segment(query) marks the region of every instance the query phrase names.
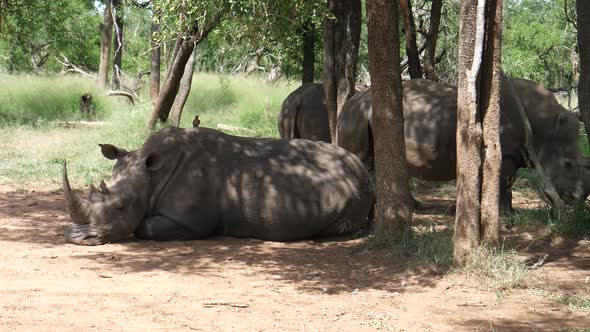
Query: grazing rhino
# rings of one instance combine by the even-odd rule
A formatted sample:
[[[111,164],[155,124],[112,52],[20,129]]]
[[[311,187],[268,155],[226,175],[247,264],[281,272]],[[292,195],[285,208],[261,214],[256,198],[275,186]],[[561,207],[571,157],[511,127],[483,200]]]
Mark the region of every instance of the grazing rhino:
[[[427,80],[418,79],[403,82],[403,101],[405,124],[406,156],[410,175],[424,180],[441,181],[454,179],[456,175],[456,114],[457,90],[452,86]],[[584,191],[582,180],[582,163],[578,145],[579,122],[575,114],[568,112],[556,102],[554,96],[536,83],[526,80],[512,79],[513,86],[525,107],[532,129],[534,147],[540,162],[561,198],[566,201],[583,199]],[[502,172],[500,193],[501,207],[504,211],[511,209],[511,184],[518,168],[525,167],[525,136],[522,122],[517,109],[517,98],[507,84],[503,82],[501,92],[501,122]],[[371,131],[372,97],[371,89],[366,89],[349,100],[344,106],[337,123],[337,144],[353,153],[365,161],[372,159],[372,135]]]
[[[108,159],[115,160],[110,183],[101,182],[99,190],[92,185],[87,200],[78,197],[71,189],[64,163],[63,185],[72,222],[65,232],[66,242],[83,245],[96,245],[123,240],[133,232],[137,238],[156,240],[186,240],[202,238],[216,234],[276,241],[290,241],[355,232],[365,227],[373,201],[368,172],[360,160],[352,154],[332,144],[302,140],[260,139],[231,136],[209,128],[168,128],[150,136],[141,148],[135,151],[129,151],[107,144],[101,145],[102,154]]]
[[[288,139],[302,138],[317,141],[331,142],[331,138],[326,108],[324,87],[322,83],[305,83],[287,96],[278,115],[278,131],[281,138]],[[355,87],[356,92],[361,91],[367,87],[362,84],[356,84]]]

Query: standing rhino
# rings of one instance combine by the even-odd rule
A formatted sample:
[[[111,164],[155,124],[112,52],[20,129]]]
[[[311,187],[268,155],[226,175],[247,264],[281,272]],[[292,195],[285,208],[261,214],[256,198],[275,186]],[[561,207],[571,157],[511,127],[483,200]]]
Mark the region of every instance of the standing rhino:
[[[286,139],[302,138],[317,141],[331,142],[331,138],[326,108],[324,86],[320,83],[305,83],[287,96],[278,115],[278,129],[280,137]],[[355,84],[355,92],[361,91],[367,87],[362,84]]]
[[[403,101],[405,124],[406,156],[410,175],[425,180],[442,181],[454,179],[456,175],[456,117],[457,91],[455,87],[427,80],[419,80],[403,81]],[[583,190],[581,157],[578,147],[579,122],[576,116],[562,108],[548,91],[531,81],[516,79],[511,81],[525,109],[532,128],[534,148],[542,165],[561,198],[567,201],[583,198]],[[525,138],[523,126],[517,107],[517,98],[503,81],[501,92],[501,121],[502,170],[500,194],[501,208],[504,210],[511,209],[511,184],[518,168],[524,167]],[[337,144],[366,161],[372,159],[371,115],[372,111],[372,96],[371,89],[366,89],[352,98],[347,102],[338,118],[337,131]]]
[[[66,242],[84,245],[97,245],[126,239],[133,232],[137,238],[156,240],[186,240],[202,238],[216,234],[276,241],[293,241],[315,237],[357,232],[367,225],[367,219],[373,200],[368,173],[361,161],[350,153],[332,144],[302,140],[259,139],[231,136],[209,128],[168,128],[149,137],[143,146],[135,151],[129,151],[107,144],[101,145],[102,154],[108,159],[116,160],[110,183],[101,182],[99,190],[92,186],[87,200],[80,198],[71,190],[64,163],[64,190],[72,222],[65,232]]]
[[[323,84],[319,83],[305,83],[286,97],[278,116],[278,129],[280,137],[286,139],[303,138],[315,141],[322,141],[331,143],[331,138],[328,123],[328,115],[326,109],[324,89]]]

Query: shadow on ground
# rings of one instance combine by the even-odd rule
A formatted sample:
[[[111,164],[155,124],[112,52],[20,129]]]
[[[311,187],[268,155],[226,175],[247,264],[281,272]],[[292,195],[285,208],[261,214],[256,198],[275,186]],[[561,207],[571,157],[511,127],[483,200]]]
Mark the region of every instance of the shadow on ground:
[[[0,194],[0,241],[22,242],[39,244],[45,247],[71,246],[73,251],[71,259],[91,260],[98,271],[103,266],[116,273],[164,271],[194,275],[223,275],[223,270],[228,268],[273,275],[279,279],[296,283],[301,290],[329,293],[350,292],[356,289],[378,289],[393,292],[402,292],[410,286],[431,287],[438,281],[438,273],[430,270],[408,273],[388,249],[363,250],[364,238],[350,240],[318,241],[304,241],[291,243],[267,242],[258,240],[217,237],[205,240],[160,242],[130,240],[126,242],[96,247],[75,246],[64,242],[63,232],[69,221],[62,194],[58,192],[40,192],[22,193],[13,192]]]

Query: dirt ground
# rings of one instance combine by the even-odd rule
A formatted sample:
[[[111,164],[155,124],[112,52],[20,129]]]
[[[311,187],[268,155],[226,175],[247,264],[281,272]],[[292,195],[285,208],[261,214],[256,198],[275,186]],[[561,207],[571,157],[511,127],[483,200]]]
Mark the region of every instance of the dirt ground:
[[[528,276],[526,287],[499,292],[486,288],[476,281],[455,272],[442,273],[426,269],[408,273],[386,249],[366,251],[358,250],[365,239],[314,242],[282,243],[226,238],[184,242],[159,242],[132,241],[95,247],[83,247],[64,243],[63,232],[68,220],[63,197],[58,191],[46,189],[24,192],[2,186],[0,195],[0,331],[127,331],[131,330],[212,331],[370,331],[374,330],[417,331],[555,331],[590,327],[589,311],[572,310],[546,294],[574,295],[590,300],[590,241],[537,241],[526,249],[531,258],[549,254],[545,264]],[[442,223],[453,220],[448,211],[449,199],[429,198],[435,208],[417,212],[416,219],[424,218]]]

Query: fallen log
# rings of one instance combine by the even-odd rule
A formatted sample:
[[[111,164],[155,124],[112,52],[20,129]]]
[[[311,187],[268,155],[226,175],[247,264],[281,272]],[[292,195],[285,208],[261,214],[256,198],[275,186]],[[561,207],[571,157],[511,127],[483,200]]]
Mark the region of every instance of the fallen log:
[[[95,121],[52,121],[51,124],[56,126],[70,128],[86,127],[89,128],[99,128],[107,124],[105,123],[107,122]]]
[[[255,131],[250,129],[236,126],[224,124],[219,123],[221,124],[217,124],[217,129],[224,130],[232,132],[244,131],[253,134],[255,134]]]

